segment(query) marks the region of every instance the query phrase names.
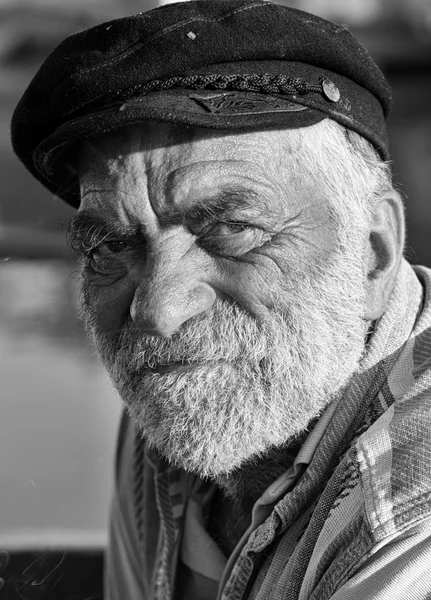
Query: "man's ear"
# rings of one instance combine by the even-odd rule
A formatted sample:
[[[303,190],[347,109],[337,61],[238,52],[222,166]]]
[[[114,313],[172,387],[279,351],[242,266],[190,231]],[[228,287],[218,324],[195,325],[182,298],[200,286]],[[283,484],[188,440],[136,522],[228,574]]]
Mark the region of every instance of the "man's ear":
[[[367,280],[366,299],[364,313],[365,320],[370,321],[378,319],[384,311],[395,283],[403,252],[405,237],[405,223],[403,203],[401,197],[395,190],[391,189],[381,197],[374,207],[370,228],[370,233],[367,245]]]

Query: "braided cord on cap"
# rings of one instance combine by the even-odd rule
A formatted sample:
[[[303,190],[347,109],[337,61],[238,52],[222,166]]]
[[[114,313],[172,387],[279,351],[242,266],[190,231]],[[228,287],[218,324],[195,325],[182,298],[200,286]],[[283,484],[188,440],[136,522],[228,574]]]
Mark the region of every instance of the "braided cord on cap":
[[[276,75],[264,74],[233,74],[231,75],[208,75],[176,76],[165,79],[158,79],[130,87],[117,93],[116,96],[129,97],[136,95],[144,95],[150,92],[166,90],[175,88],[198,89],[247,91],[272,94],[304,95],[310,93],[322,93],[322,87],[310,84],[302,78],[288,76],[280,74]]]

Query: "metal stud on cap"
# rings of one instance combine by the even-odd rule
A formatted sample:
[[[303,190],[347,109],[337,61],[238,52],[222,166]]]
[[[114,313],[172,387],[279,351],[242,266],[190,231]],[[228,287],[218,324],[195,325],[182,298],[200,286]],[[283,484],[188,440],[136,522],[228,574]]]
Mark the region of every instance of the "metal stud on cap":
[[[340,92],[338,88],[331,80],[327,79],[323,79],[322,84],[322,90],[325,98],[332,102],[338,102],[341,96]]]

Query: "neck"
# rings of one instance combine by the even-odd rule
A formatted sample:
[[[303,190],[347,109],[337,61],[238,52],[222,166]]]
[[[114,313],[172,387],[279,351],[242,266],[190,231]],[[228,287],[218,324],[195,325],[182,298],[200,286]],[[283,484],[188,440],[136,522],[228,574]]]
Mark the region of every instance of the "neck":
[[[228,557],[251,522],[251,515],[254,504],[262,495],[269,486],[293,464],[297,453],[305,438],[307,431],[294,440],[280,447],[272,448],[262,457],[250,460],[234,471],[226,475],[219,475],[216,480],[219,490],[211,509],[211,516],[207,524],[210,533]]]
[[[218,476],[216,481],[226,499],[246,512],[250,512],[254,504],[269,486],[292,465],[305,437],[305,435],[299,437],[292,442],[279,447],[272,448],[262,457],[250,459],[239,468],[228,474]]]

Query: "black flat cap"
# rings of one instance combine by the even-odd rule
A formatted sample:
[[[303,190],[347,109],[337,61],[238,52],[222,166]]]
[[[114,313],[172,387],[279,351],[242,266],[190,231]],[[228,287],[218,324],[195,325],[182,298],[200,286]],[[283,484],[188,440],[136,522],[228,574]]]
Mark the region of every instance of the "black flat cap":
[[[15,152],[29,170],[50,190],[74,206],[79,206],[79,194],[76,176],[70,166],[79,141],[109,131],[150,120],[218,129],[294,128],[308,126],[328,117],[357,132],[370,141],[384,159],[388,158],[386,123],[391,101],[390,88],[381,72],[367,52],[346,28],[301,11],[262,0],[191,0],[165,6],[137,15],[115,20],[73,35],[60,44],[45,61],[31,82],[18,105],[12,118],[12,142]]]

